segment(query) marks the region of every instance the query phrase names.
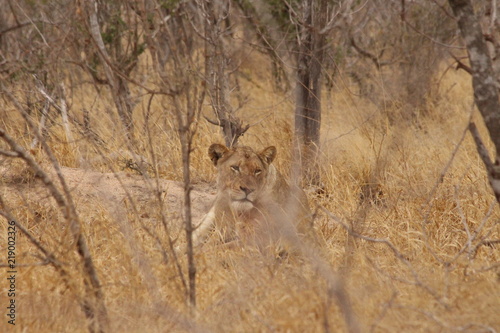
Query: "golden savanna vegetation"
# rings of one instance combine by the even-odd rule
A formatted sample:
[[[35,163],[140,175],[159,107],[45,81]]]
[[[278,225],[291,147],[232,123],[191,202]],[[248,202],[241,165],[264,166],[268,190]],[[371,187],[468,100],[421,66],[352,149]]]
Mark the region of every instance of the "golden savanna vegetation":
[[[449,66],[454,61],[444,58],[429,81],[432,88],[410,111],[406,100],[392,94],[399,70],[369,71],[376,96],[361,94],[357,82],[341,70],[322,92],[322,114],[319,162],[321,187],[302,184],[314,215],[314,227],[321,242],[314,250],[279,257],[251,246],[226,246],[209,243],[194,249],[196,272],[196,307],[188,302],[188,270],[185,246],[183,191],[183,167],[175,105],[169,96],[146,94],[141,87],[132,85],[134,131],[130,139],[125,134],[109,88],[97,86],[88,73],[70,67],[57,69],[73,73],[58,83],[51,111],[45,117],[42,112],[47,99],[42,85],[30,87],[21,80],[2,84],[0,127],[44,172],[37,172],[22,158],[0,154],[0,282],[0,332],[88,332],[90,319],[85,313],[85,304],[95,308],[95,298],[89,298],[89,279],[75,235],[83,235],[100,283],[108,332],[497,332],[500,328],[500,208],[490,188],[484,166],[467,129],[471,118],[476,122],[485,141],[488,136],[478,111],[474,108],[470,74]],[[277,88],[270,59],[250,47],[241,47],[236,89],[231,93],[231,103],[242,106],[236,113],[250,127],[238,143],[260,149],[274,144],[277,148],[276,167],[287,176],[291,174],[295,99],[294,90]],[[190,164],[194,224],[207,212],[215,194],[216,171],[206,152],[211,143],[224,143],[220,130],[203,117],[214,118],[208,97],[195,121]],[[9,290],[8,233],[10,220],[18,221],[15,242],[15,326],[8,323]],[[158,79],[151,55],[143,53],[132,77],[145,86]],[[45,178],[53,180],[53,188],[72,200],[60,206]],[[75,231],[69,206],[74,206],[80,230]],[[13,151],[5,140],[0,143],[0,151]],[[42,117],[45,123],[44,133],[36,140]],[[67,192],[59,178],[65,179]]]
[[[379,109],[352,94],[346,86],[325,94],[321,166],[324,192],[308,191],[311,207],[317,211],[315,225],[326,246],[323,250],[330,274],[340,281],[352,305],[352,314],[362,331],[492,331],[499,327],[498,267],[499,251],[487,241],[499,238],[499,211],[472,140],[465,132],[471,112],[472,100],[468,74],[448,71],[440,83],[440,95],[427,105],[426,113],[413,121],[407,121],[397,104],[388,104]],[[264,256],[254,249],[203,248],[196,253],[198,307],[193,318],[185,305],[185,290],[166,241],[169,232],[160,222],[160,207],[153,194],[144,202],[145,192],[153,193],[155,186],[154,176],[142,176],[126,165],[131,160],[109,113],[92,112],[90,121],[93,129],[103,141],[93,142],[72,126],[73,142],[68,142],[59,119],[55,119],[47,141],[61,167],[78,168],[82,175],[95,171],[137,179],[142,191],[116,202],[105,201],[95,194],[96,188],[106,186],[109,174],[82,193],[78,188],[78,179],[73,180],[73,197],[102,285],[112,331],[224,331],[229,332],[346,330],[342,312],[315,264],[301,257],[280,261]],[[71,281],[68,286],[26,237],[18,232],[17,245],[18,279],[17,285],[18,321],[14,331],[63,332],[86,331],[85,319],[78,305],[82,290],[78,277],[82,272],[61,213],[40,182],[20,161],[4,158],[2,165],[2,199],[13,215],[66,267]],[[250,98],[242,114],[255,124],[241,140],[243,144],[260,147],[273,144],[278,147],[277,167],[285,173],[290,165],[292,126],[290,96],[273,90],[266,70],[258,71],[250,61],[247,68],[261,84],[241,79],[242,88]],[[137,138],[148,159],[152,150],[156,156],[159,179],[181,180],[181,163],[175,127],[165,105],[152,102],[148,135]],[[206,153],[209,143],[222,141],[217,129],[201,120],[194,140],[191,166],[195,188],[213,188],[215,171]],[[17,112],[8,104],[4,104],[3,127],[27,148],[31,139]],[[91,106],[95,111],[111,108],[107,96],[96,96],[84,85],[73,95],[72,110],[80,110]],[[174,236],[183,242],[179,205],[178,211],[165,211]],[[134,121],[144,126],[145,101],[138,106]],[[30,152],[42,163],[47,163],[39,147]],[[2,244],[6,244],[7,224],[1,223]],[[342,223],[361,236],[349,235]],[[184,272],[185,260],[181,256],[178,260]],[[3,286],[1,298],[6,304],[6,292]]]

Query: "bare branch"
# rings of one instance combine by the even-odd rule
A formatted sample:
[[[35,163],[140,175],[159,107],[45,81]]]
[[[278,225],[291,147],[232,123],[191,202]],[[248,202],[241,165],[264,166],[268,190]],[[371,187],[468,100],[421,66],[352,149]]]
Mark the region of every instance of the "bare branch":
[[[472,121],[469,125],[469,129],[474,139],[478,153],[482,160],[485,165],[487,171],[488,177],[491,187],[498,202],[500,203],[500,166],[497,162],[493,163],[486,148],[474,123]]]
[[[431,246],[428,242],[427,225],[433,204],[434,196],[436,192],[439,187],[443,182],[445,176],[452,165],[458,152],[464,141],[469,127],[468,123],[462,133],[462,135],[455,146],[446,165],[444,167],[429,194],[425,204],[422,208],[427,207],[423,214],[422,227],[422,234],[424,238],[426,247],[435,259],[443,264],[443,260],[439,257]],[[472,106],[469,117],[469,124],[471,120],[474,109]]]
[[[470,122],[468,128],[475,142],[478,153],[486,167],[488,174],[489,174],[494,171],[493,170],[494,166],[487,149],[482,140],[478,130],[474,122]]]
[[[19,158],[23,159],[36,176],[40,178],[53,197],[60,208],[66,221],[67,221],[73,237],[75,241],[77,250],[81,258],[83,267],[85,274],[85,285],[87,296],[83,303],[84,312],[89,322],[89,329],[94,332],[104,332],[108,326],[108,318],[100,282],[88,247],[80,226],[80,222],[68,187],[65,181],[58,163],[44,139],[39,138],[41,144],[45,152],[49,157],[51,161],[63,189],[64,195],[59,191],[53,181],[48,175],[27,151],[22,147],[10,136],[6,132],[3,128],[0,128],[0,138],[10,146],[11,150],[17,153]],[[12,94],[2,86],[1,87],[3,92],[12,102],[21,114],[36,136],[38,134],[36,126]],[[97,321],[93,320],[97,317]]]
[[[3,155],[7,157],[20,157],[18,153],[14,151],[8,151],[0,149],[0,155]]]
[[[469,253],[470,251],[472,246],[473,236],[472,236],[467,223],[467,219],[461,206],[460,201],[458,197],[459,190],[459,186],[457,184],[455,187],[454,196],[456,207],[461,218],[462,225],[463,225],[466,232],[467,237],[467,241],[466,244],[469,249]]]
[[[500,244],[500,239],[496,239],[494,240],[483,240],[476,245],[472,250],[471,253],[474,258],[477,253],[477,252],[481,246],[487,246],[493,248],[494,248],[496,244]],[[500,265],[500,263],[496,264],[499,265]]]
[[[0,31],[0,36],[9,32],[12,31],[19,29],[32,24],[31,20],[30,22],[21,23],[16,25],[16,26],[9,27],[4,29]]]
[[[0,210],[0,215],[4,217],[9,221],[14,221],[16,226],[28,239],[39,251],[43,253],[45,260],[53,266],[61,275],[65,283],[70,284],[69,280],[67,278],[69,275],[64,268],[62,263],[58,260],[56,258],[54,254],[48,250],[38,241],[36,237],[31,234],[27,228],[22,224],[13,216],[7,210],[2,198],[0,196],[0,206],[2,206],[2,210]]]
[[[382,65],[379,61],[378,57],[365,50],[361,49],[357,44],[353,36],[350,36],[350,41],[355,50],[363,56],[369,59],[375,64],[376,68],[380,70],[380,68]]]
[[[472,70],[469,66],[465,64],[458,58],[454,55],[452,54],[453,59],[457,62],[456,69],[462,69],[466,71],[468,73],[472,75]]]
[[[348,232],[349,236],[357,238],[370,242],[383,244],[389,248],[393,253],[409,270],[413,277],[414,281],[407,283],[410,283],[420,287],[429,293],[438,302],[445,307],[447,307],[443,300],[441,296],[429,286],[421,281],[419,276],[405,255],[402,254],[389,240],[385,239],[379,239],[365,236],[356,232],[345,223],[339,218],[332,214],[330,211],[323,207],[319,208],[329,217],[338,224],[343,227],[344,230]],[[405,282],[404,280],[400,280],[401,282]]]

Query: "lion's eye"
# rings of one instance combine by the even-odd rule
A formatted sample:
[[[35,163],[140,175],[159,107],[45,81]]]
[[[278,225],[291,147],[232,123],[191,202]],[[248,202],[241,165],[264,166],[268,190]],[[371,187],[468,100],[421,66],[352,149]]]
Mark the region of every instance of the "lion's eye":
[[[233,165],[235,166],[231,166],[231,170],[233,170],[233,171],[238,173],[240,171],[239,166]]]
[[[254,172],[254,173],[256,176],[260,174],[261,174],[262,170],[260,169],[256,169]]]

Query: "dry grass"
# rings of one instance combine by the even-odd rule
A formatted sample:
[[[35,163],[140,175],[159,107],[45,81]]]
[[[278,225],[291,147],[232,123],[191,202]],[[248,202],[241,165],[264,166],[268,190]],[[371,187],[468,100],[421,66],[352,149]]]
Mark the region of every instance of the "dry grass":
[[[468,134],[460,142],[470,114],[471,96],[468,76],[449,71],[440,83],[439,92],[427,104],[421,116],[406,118],[404,107],[389,99],[381,109],[349,93],[347,87],[337,87],[333,92],[325,93],[321,165],[325,192],[320,194],[307,187],[312,207],[322,206],[336,218],[320,210],[316,222],[319,234],[325,239],[324,258],[327,268],[321,269],[321,262],[306,255],[279,261],[252,248],[236,249],[205,247],[196,254],[198,307],[196,317],[190,316],[180,275],[168,247],[168,237],[183,242],[178,211],[166,211],[168,231],[161,222],[160,206],[153,196],[148,199],[132,194],[125,201],[105,201],[91,193],[73,192],[74,200],[103,286],[112,332],[172,332],[193,331],[236,332],[291,332],[346,331],[345,308],[328,286],[331,279],[348,295],[356,322],[363,332],[492,332],[500,328],[499,266],[500,254],[497,247],[483,242],[500,238],[500,212],[491,193],[482,163]],[[72,285],[64,285],[59,274],[43,261],[35,247],[23,235],[18,235],[17,247],[18,275],[17,285],[18,319],[14,332],[85,332],[87,323],[77,303],[83,291],[79,261],[62,215],[41,184],[17,161],[3,159],[0,192],[11,212],[34,236],[62,262],[71,275]],[[121,136],[111,100],[104,91],[99,95],[88,85],[73,89],[71,113],[82,122],[82,109],[89,109],[91,127],[95,134],[87,136],[72,122],[76,144],[68,144],[59,118],[54,119],[47,140],[61,165],[103,172],[124,171],[131,177],[148,181],[133,170],[134,156]],[[242,143],[260,147],[273,144],[279,148],[277,167],[286,172],[290,162],[293,96],[274,91],[264,67],[246,63],[252,82],[240,77],[240,83],[249,100],[240,113],[245,120],[256,124],[242,139]],[[180,180],[182,169],[174,121],[167,101],[156,98],[148,110],[148,100],[139,98],[136,110],[137,146],[131,149],[150,162],[149,173],[153,177],[155,168],[161,178]],[[194,145],[192,169],[195,184],[214,181],[214,170],[206,155],[208,144],[222,141],[217,129],[201,119]],[[16,111],[5,104],[1,125],[23,145],[29,147],[31,138]],[[1,253],[5,254],[6,224],[0,224]],[[38,160],[50,169],[42,151],[36,148],[32,151]],[[8,300],[3,282],[0,302],[3,308]],[[3,317],[0,331],[8,327]],[[178,260],[185,269],[185,257]],[[350,236],[342,222],[352,230]]]

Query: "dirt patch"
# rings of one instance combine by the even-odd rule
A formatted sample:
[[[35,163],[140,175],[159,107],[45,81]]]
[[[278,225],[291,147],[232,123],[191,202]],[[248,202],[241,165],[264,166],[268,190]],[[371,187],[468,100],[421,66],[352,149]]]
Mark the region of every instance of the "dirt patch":
[[[148,213],[148,206],[152,206],[157,200],[157,193],[160,192],[166,210],[170,218],[183,219],[183,205],[184,189],[182,183],[169,180],[148,178],[124,172],[110,173],[103,173],[84,169],[61,167],[62,174],[69,188],[78,211],[87,210],[89,205],[98,205],[108,210],[114,211],[132,201],[143,218],[149,218]],[[198,221],[210,208],[216,193],[215,187],[207,183],[193,184],[193,189],[191,193],[193,221]],[[7,175],[9,173],[3,173],[3,179],[7,180],[2,187],[14,187],[20,192],[30,192],[32,198],[39,196],[40,201],[46,198],[46,193],[43,189],[44,185],[38,181],[27,184],[20,183]],[[57,183],[56,173],[51,173],[52,180]]]

